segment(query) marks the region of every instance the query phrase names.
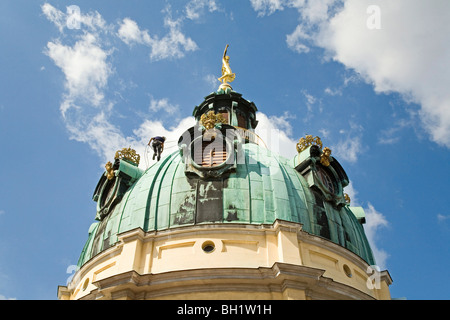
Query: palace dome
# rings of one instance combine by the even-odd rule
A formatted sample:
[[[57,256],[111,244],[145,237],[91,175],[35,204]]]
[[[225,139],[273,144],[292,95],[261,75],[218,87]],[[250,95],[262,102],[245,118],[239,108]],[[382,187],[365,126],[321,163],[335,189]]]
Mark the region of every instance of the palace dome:
[[[101,178],[94,193],[94,199],[97,203],[97,221],[89,228],[89,236],[78,262],[79,268],[97,255],[118,243],[118,235],[134,229],[141,229],[145,232],[156,232],[196,225],[238,224],[259,225],[273,224],[277,220],[300,223],[304,232],[323,238],[349,250],[371,265],[375,264],[372,252],[363,229],[364,215],[362,208],[350,207],[343,191],[348,182],[348,178],[338,161],[330,155],[326,164],[320,160],[324,153],[319,139],[297,146],[299,153],[294,159],[289,159],[269,150],[253,131],[257,124],[255,113],[257,109],[253,103],[242,98],[241,94],[228,90],[220,90],[209,95],[193,112],[198,124],[186,130],[178,142],[179,150],[166,156],[143,171],[130,158],[118,156]],[[223,153],[218,152],[219,146],[224,146]],[[107,178],[109,171],[114,178]]]

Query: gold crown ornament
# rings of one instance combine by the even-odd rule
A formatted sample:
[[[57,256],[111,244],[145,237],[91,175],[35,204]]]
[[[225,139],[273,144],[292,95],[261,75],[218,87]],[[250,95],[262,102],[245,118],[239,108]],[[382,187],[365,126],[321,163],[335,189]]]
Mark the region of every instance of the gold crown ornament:
[[[117,151],[115,155],[115,159],[122,159],[127,160],[137,165],[139,165],[140,159],[140,155],[136,153],[137,152],[133,149],[129,148],[124,148],[121,150]]]
[[[300,139],[296,146],[298,153],[302,152],[303,151],[307,148],[312,145],[315,145],[322,149],[322,142],[320,138],[318,136],[314,137],[311,135],[307,135],[303,138],[304,137],[300,138]]]

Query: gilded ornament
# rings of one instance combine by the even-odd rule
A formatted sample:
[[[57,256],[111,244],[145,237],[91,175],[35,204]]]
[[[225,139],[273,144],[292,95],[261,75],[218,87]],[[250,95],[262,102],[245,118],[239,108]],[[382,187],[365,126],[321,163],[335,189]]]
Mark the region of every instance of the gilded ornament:
[[[212,110],[207,113],[202,115],[200,119],[200,123],[208,130],[214,128],[216,124],[227,124],[227,120],[221,115],[223,114],[215,114]]]
[[[348,204],[350,204],[351,200],[348,194],[346,192],[344,195],[345,202]]]
[[[325,147],[322,152],[322,153],[320,157],[320,163],[325,166],[328,167],[330,164],[330,158],[331,152],[332,152],[330,148],[326,147]]]
[[[139,165],[140,159],[140,155],[136,153],[137,152],[133,149],[129,148],[124,148],[121,150],[117,151],[115,155],[115,159],[124,159],[132,162],[136,164],[137,165]]]
[[[322,149],[322,142],[320,138],[318,136],[314,137],[311,135],[307,135],[303,138],[300,138],[300,139],[296,146],[297,150],[299,153],[303,151],[310,146],[313,145],[319,146],[320,149]]]
[[[223,83],[219,86],[219,90],[222,89],[224,90],[228,88],[231,89],[231,87],[228,82],[231,82],[235,80],[236,74],[232,73],[229,62],[230,57],[225,54],[227,54],[227,50],[229,45],[227,44],[224,51],[222,61],[222,76],[217,79]]]
[[[107,179],[110,180],[114,178],[114,174],[113,165],[112,163],[108,161],[105,166],[107,174]]]

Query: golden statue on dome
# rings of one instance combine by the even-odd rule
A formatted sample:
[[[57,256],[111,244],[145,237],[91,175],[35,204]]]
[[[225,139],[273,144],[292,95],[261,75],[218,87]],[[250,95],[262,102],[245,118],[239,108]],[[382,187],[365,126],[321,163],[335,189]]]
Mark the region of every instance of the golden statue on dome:
[[[225,48],[222,60],[222,76],[217,79],[223,83],[219,86],[219,90],[226,90],[227,88],[232,89],[229,83],[235,80],[235,73],[232,73],[229,62],[230,57],[226,55],[229,45],[227,44]]]

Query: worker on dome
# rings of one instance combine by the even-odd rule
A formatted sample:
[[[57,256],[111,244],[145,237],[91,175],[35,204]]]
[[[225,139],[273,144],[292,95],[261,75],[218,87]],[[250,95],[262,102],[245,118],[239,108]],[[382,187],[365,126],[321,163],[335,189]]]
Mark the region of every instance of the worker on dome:
[[[147,145],[152,147],[154,152],[153,157],[152,159],[154,160],[156,155],[157,159],[157,161],[159,161],[164,148],[164,143],[166,139],[165,137],[157,136],[153,137],[152,137],[148,143],[149,144]]]

